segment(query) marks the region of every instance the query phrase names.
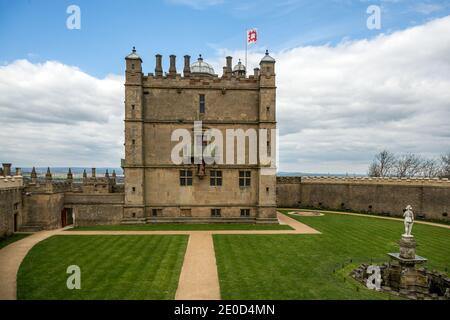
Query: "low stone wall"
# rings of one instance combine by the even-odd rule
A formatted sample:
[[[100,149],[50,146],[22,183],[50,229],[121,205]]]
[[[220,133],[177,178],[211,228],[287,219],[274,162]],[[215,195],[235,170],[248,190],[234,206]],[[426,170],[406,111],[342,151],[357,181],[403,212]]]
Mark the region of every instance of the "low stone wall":
[[[401,179],[393,178],[313,177],[277,177],[277,207],[305,207],[355,211],[390,215],[395,216],[402,216],[404,207],[411,204],[416,215],[429,219],[449,221],[450,209],[450,181],[446,179]]]
[[[120,224],[123,217],[124,193],[98,194],[66,193],[65,195],[64,208],[73,208],[74,226],[104,225],[107,224]]]

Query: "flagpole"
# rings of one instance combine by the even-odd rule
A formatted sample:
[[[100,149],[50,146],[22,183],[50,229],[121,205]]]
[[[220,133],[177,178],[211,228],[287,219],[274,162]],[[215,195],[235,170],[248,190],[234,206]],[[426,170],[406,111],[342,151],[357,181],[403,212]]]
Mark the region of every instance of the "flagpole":
[[[247,71],[247,59],[248,43],[248,30],[246,30],[245,35],[246,33],[245,38],[245,67]]]

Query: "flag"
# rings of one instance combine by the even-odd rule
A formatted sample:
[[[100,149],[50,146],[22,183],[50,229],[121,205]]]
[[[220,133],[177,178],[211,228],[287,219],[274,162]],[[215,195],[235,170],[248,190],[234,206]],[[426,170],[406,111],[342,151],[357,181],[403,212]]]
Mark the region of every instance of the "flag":
[[[247,45],[249,44],[256,43],[257,41],[257,29],[255,28],[253,29],[247,30]]]

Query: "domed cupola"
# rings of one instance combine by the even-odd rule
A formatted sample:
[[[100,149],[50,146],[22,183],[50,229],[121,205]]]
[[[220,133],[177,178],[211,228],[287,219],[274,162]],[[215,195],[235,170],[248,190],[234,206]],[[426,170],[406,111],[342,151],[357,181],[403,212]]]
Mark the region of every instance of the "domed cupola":
[[[246,69],[245,64],[244,66],[239,58],[238,64],[234,66],[233,70],[233,74],[236,76],[245,76],[246,74]]]
[[[212,66],[204,61],[201,54],[200,53],[198,60],[195,62],[190,66],[191,74],[199,76],[215,76],[214,70]]]

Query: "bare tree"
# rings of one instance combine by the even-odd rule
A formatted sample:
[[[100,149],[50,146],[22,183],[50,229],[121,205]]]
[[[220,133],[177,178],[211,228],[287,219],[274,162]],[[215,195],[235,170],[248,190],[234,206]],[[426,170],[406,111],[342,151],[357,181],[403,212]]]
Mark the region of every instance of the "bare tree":
[[[440,175],[441,177],[450,178],[450,152],[449,152],[446,154],[441,156],[441,164]]]
[[[376,155],[372,163],[369,167],[368,175],[374,177],[383,177],[388,176],[392,174],[392,170],[396,163],[396,158],[394,154],[387,150],[383,150]]]
[[[423,166],[423,160],[420,156],[410,153],[400,156],[396,162],[394,170],[397,177],[411,177],[419,175],[421,173]]]
[[[441,167],[439,161],[435,159],[423,159],[422,162],[421,176],[426,177],[432,177],[430,178],[438,177],[441,173]]]

